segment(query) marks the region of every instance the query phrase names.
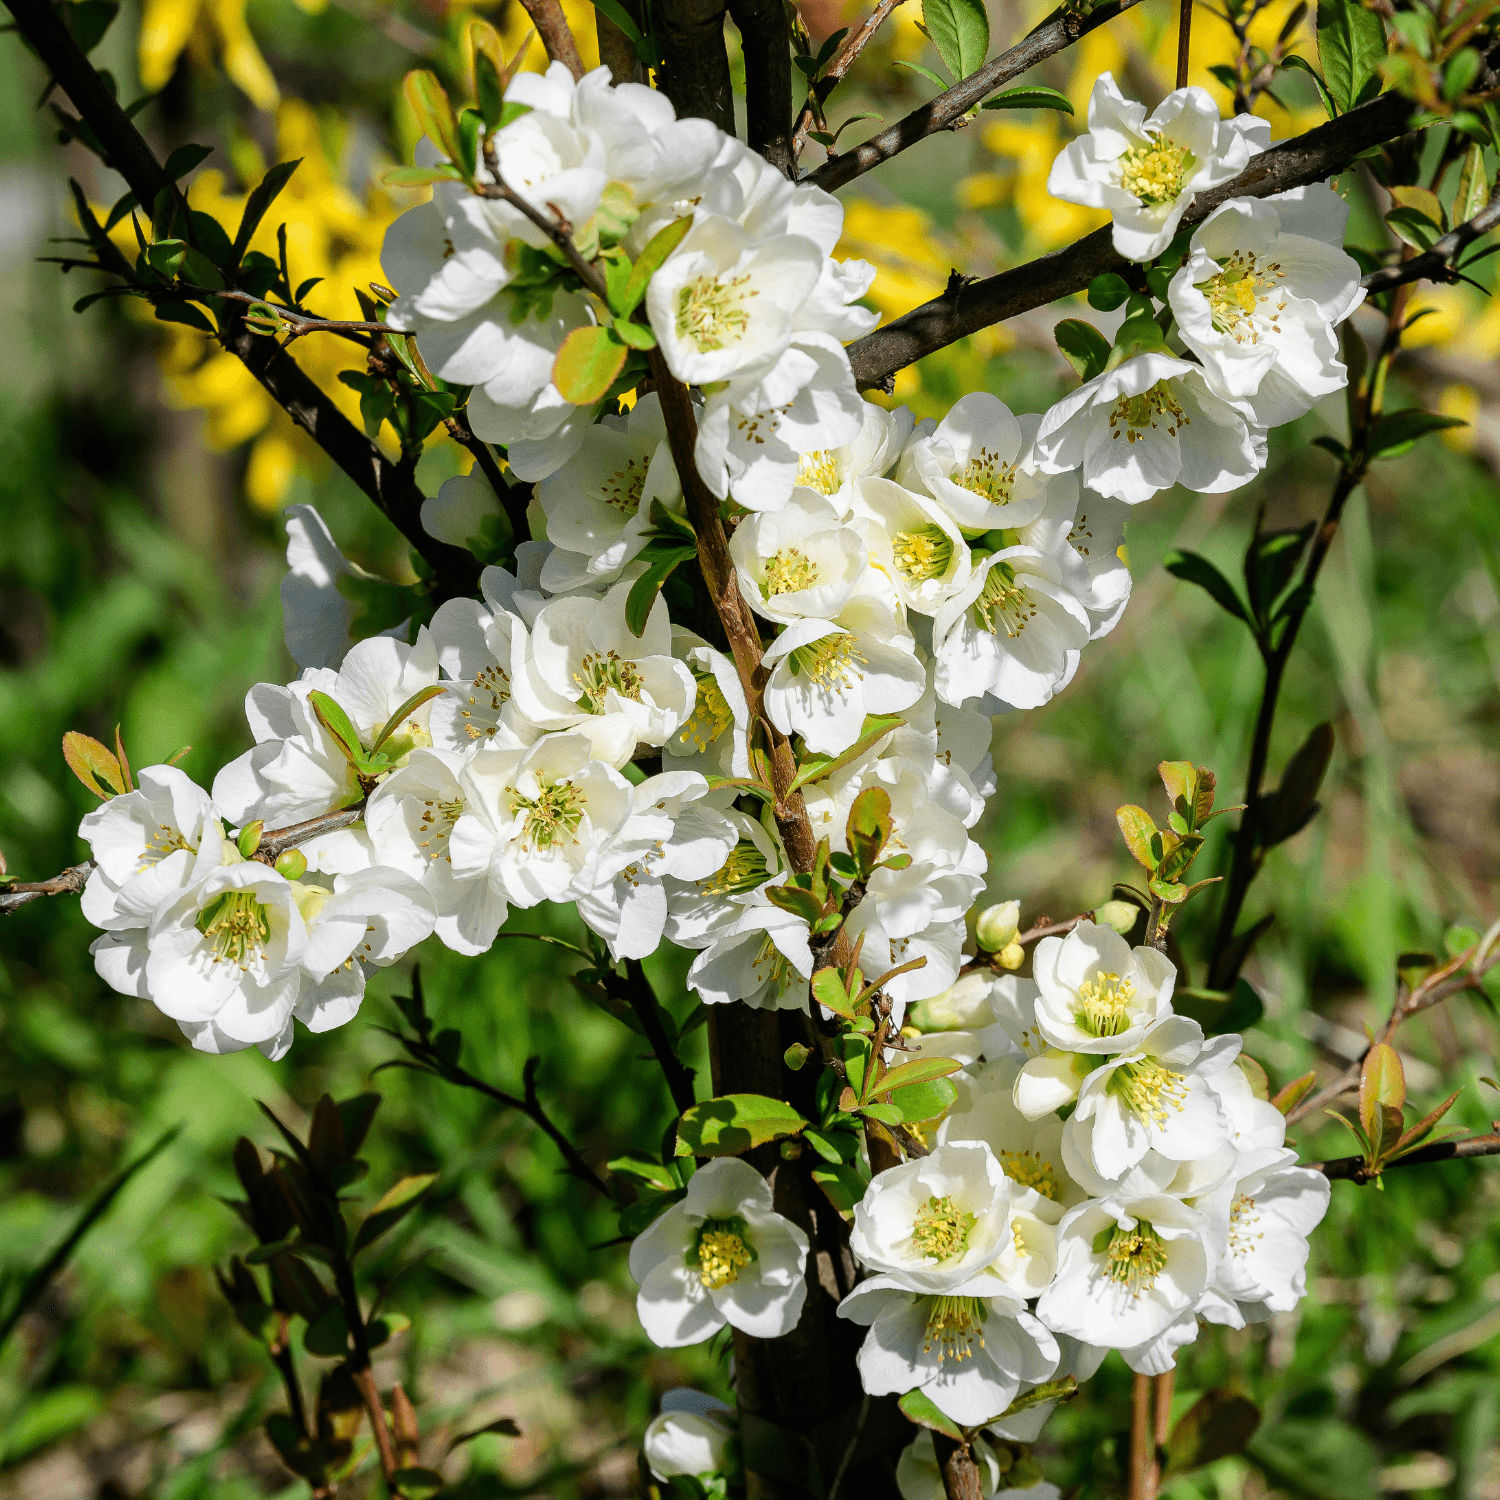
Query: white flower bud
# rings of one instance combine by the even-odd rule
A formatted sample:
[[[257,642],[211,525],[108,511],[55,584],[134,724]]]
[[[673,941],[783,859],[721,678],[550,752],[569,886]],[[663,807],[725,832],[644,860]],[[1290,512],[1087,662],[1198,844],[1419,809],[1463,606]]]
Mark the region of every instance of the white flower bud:
[[[976,923],[975,935],[978,945],[987,951],[996,952],[1006,949],[1014,943],[1018,933],[1020,910],[1020,901],[1012,900],[987,907],[981,912]]]
[[[663,1411],[649,1426],[644,1436],[643,1445],[647,1463],[653,1475],[662,1482],[676,1475],[696,1475],[724,1472],[730,1464],[731,1433],[713,1417],[686,1411]]]

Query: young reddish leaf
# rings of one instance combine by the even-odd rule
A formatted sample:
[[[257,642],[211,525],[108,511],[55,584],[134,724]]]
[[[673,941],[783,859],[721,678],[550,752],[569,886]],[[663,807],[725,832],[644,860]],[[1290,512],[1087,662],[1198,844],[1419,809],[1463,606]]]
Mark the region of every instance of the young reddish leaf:
[[[576,329],[567,336],[555,357],[552,374],[553,383],[566,400],[581,406],[591,405],[604,396],[620,371],[628,354],[627,347],[609,327],[597,325]]]
[[[62,739],[63,754],[67,764],[86,789],[103,800],[126,792],[126,784],[116,757],[102,744],[93,738],[76,731],[68,731]]]
[[[114,736],[115,754],[126,791],[131,791],[135,789],[130,765],[122,742],[120,725],[117,723]]]
[[[1196,771],[1191,761],[1170,762],[1164,761],[1158,765],[1158,771],[1169,798],[1175,809],[1180,801],[1190,814],[1192,810],[1196,780]]]
[[[1379,1121],[1378,1109],[1382,1106],[1389,1106],[1399,1111],[1405,1102],[1406,1088],[1403,1065],[1395,1049],[1387,1043],[1375,1043],[1368,1051],[1362,1065],[1359,1089],[1359,1116],[1366,1133],[1374,1139]]]
[[[867,787],[853,800],[846,827],[846,837],[850,851],[858,862],[861,875],[865,876],[872,870],[893,831],[890,797],[881,787]]]
[[[1157,831],[1154,822],[1148,813],[1141,807],[1128,804],[1117,809],[1116,818],[1125,841],[1133,857],[1147,869],[1154,869],[1157,862],[1151,848],[1151,842]]]
[[[1310,1071],[1287,1084],[1271,1098],[1270,1102],[1285,1116],[1310,1093],[1317,1081],[1316,1070]]]
[[[1420,1145],[1451,1108],[1460,1096],[1461,1089],[1450,1095],[1447,1100],[1398,1137],[1394,1150],[1403,1153]]]

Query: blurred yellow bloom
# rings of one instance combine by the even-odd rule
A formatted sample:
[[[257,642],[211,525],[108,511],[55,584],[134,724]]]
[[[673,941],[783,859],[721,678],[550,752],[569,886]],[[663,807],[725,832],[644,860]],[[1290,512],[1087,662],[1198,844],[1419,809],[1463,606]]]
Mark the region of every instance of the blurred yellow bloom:
[[[842,240],[835,252],[837,256],[864,259],[876,266],[878,274],[868,298],[887,319],[900,315],[941,293],[955,260],[946,248],[940,246],[930,218],[920,210],[910,206],[881,204],[858,198],[847,200]]]
[[[1473,387],[1462,383],[1454,383],[1445,387],[1438,398],[1437,409],[1443,416],[1456,417],[1468,425],[1462,427],[1443,429],[1440,433],[1443,442],[1457,451],[1468,451],[1474,443],[1474,425],[1480,413],[1480,398]]]
[[[183,51],[190,48],[195,61],[210,68],[216,55],[230,78],[259,110],[274,111],[280,99],[278,87],[248,27],[245,16],[245,0],[144,0],[138,47],[138,67],[143,87],[150,93],[161,89],[169,80]],[[297,0],[303,9],[313,13],[322,8],[324,0]]]
[[[1403,345],[1410,348],[1452,343],[1465,327],[1471,314],[1470,299],[1459,287],[1421,284],[1408,303],[1407,329],[1402,338]],[[1412,319],[1420,310],[1428,313],[1413,324]]]

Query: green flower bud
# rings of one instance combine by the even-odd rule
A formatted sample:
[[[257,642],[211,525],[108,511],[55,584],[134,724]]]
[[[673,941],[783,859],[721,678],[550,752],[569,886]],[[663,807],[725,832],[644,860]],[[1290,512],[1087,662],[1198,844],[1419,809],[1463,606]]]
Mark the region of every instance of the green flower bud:
[[[1017,935],[1020,915],[1020,902],[1013,900],[988,907],[981,912],[976,923],[976,941],[982,949],[992,952],[1004,950],[1013,944]]]

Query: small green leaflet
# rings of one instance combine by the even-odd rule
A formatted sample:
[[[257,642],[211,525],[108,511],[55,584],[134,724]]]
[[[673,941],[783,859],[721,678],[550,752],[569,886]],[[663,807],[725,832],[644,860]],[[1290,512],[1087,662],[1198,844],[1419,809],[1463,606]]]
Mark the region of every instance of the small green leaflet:
[[[1009,90],[985,100],[981,107],[987,110],[1044,108],[1074,114],[1074,106],[1063,93],[1040,85]]]

